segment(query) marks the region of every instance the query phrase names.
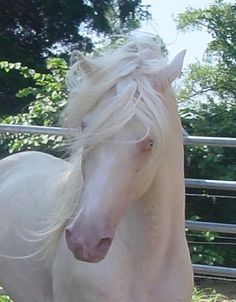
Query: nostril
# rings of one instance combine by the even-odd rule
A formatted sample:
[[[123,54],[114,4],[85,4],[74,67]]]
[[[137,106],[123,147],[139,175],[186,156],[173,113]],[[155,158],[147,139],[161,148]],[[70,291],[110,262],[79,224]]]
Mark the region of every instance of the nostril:
[[[109,249],[112,243],[112,239],[110,238],[105,238],[101,239],[96,247],[97,250],[99,250],[99,252],[107,253],[107,252]]]
[[[70,229],[68,228],[66,228],[65,231],[65,236],[67,241],[71,239],[72,233]]]
[[[67,246],[72,253],[75,253],[77,251],[83,250],[83,243],[80,239],[76,238],[74,238],[73,233],[70,227],[69,227],[65,229],[65,237],[67,245]]]

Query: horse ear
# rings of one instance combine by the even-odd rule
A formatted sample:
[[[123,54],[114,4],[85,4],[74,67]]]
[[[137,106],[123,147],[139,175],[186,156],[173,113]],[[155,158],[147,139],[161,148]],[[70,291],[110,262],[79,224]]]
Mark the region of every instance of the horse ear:
[[[167,66],[160,71],[158,75],[156,80],[157,90],[161,92],[164,92],[178,76],[180,76],[183,65],[183,61],[186,53],[186,50],[184,50],[175,56],[175,57]]]
[[[92,71],[92,65],[90,61],[80,52],[76,50],[72,52],[70,60],[72,65],[75,65],[73,64],[78,63],[80,67],[86,75]]]

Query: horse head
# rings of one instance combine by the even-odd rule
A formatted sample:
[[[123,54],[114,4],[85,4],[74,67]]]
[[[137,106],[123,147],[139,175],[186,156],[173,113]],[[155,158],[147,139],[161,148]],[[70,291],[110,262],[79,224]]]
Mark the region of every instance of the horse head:
[[[180,74],[185,52],[180,52],[169,65],[160,54],[154,42],[133,42],[110,54],[93,60],[85,58],[80,54],[76,54],[77,63],[84,72],[84,76],[78,86],[73,84],[73,87],[68,105],[65,111],[65,119],[70,127],[78,127],[83,125],[78,140],[78,145],[83,149],[81,163],[81,171],[84,181],[80,199],[80,204],[78,214],[74,215],[72,223],[65,230],[67,244],[76,259],[88,262],[98,262],[104,259],[108,252],[115,237],[117,228],[127,208],[147,192],[158,172],[158,166],[161,160],[161,156],[165,151],[166,138],[171,131],[168,127],[172,108],[176,113],[176,106],[170,96],[171,84]],[[70,81],[75,83],[74,79]]]

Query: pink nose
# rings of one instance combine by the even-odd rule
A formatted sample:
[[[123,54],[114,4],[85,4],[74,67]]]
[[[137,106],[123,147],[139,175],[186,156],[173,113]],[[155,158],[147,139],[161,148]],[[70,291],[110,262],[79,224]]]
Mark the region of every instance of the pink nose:
[[[104,259],[110,247],[112,242],[112,238],[100,238],[95,241],[95,245],[88,244],[86,241],[86,238],[74,236],[71,228],[69,227],[65,229],[65,234],[66,240],[68,247],[71,251],[76,259],[81,261],[94,263],[99,262]]]

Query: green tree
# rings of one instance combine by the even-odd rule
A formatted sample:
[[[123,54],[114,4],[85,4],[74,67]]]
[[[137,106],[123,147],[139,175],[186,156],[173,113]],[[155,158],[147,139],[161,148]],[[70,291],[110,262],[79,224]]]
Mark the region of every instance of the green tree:
[[[213,95],[220,99],[220,102],[235,101],[236,97],[236,89],[235,91],[236,82],[236,4],[226,3],[222,0],[216,0],[214,4],[210,5],[208,9],[194,9],[190,8],[178,16],[177,21],[178,29],[182,31],[193,30],[200,30],[204,29],[211,34],[212,40],[207,47],[203,64],[198,63],[190,65],[188,76],[189,83],[185,89],[186,96],[183,95],[182,98],[197,98],[199,101],[199,96],[204,95],[204,97]]]
[[[18,72],[20,76],[32,81],[33,85],[22,89],[17,94],[18,100],[26,98],[30,95],[35,100],[29,104],[26,112],[8,116],[4,118],[0,119],[0,122],[6,124],[26,124],[46,126],[57,126],[60,112],[66,103],[67,99],[67,91],[65,83],[65,78],[68,68],[68,66],[64,59],[57,58],[51,58],[47,60],[47,73],[41,73],[24,66],[20,63],[10,63],[6,61],[0,62],[0,68],[6,72]],[[44,135],[14,134],[6,134],[2,133],[0,137],[1,151],[1,157],[8,155],[10,153],[29,150],[47,151],[56,155],[59,155],[58,147],[61,146],[62,140],[62,136]]]
[[[141,0],[105,0],[101,1],[91,0],[61,0],[57,1],[49,0],[37,0],[27,1],[23,0],[9,1],[0,0],[0,61],[20,62],[25,66],[36,69],[40,72],[46,72],[45,63],[45,59],[55,53],[65,56],[68,52],[75,48],[84,51],[91,51],[94,45],[92,40],[93,34],[103,35],[107,35],[124,33],[139,26],[141,20],[149,17],[148,6],[141,5]],[[12,72],[7,75],[4,73],[0,72],[0,79],[1,83],[0,90],[0,115],[16,113],[20,111],[31,101],[30,97],[21,103],[15,101],[15,93],[24,86],[26,87],[32,83],[29,79],[27,80],[20,78],[17,72]]]
[[[19,61],[30,67],[36,67],[41,66],[43,58],[50,56],[59,43],[60,48],[59,52],[65,52],[72,47],[86,51],[91,51],[93,46],[93,40],[88,36],[88,32],[92,32],[98,34],[109,34],[120,33],[135,28],[140,24],[140,20],[147,18],[149,15],[146,6],[141,5],[141,0],[103,0],[105,1],[65,0],[56,1],[48,0],[39,0],[25,1],[21,0],[13,1],[8,1],[0,0],[0,56],[2,60],[15,61]]]

